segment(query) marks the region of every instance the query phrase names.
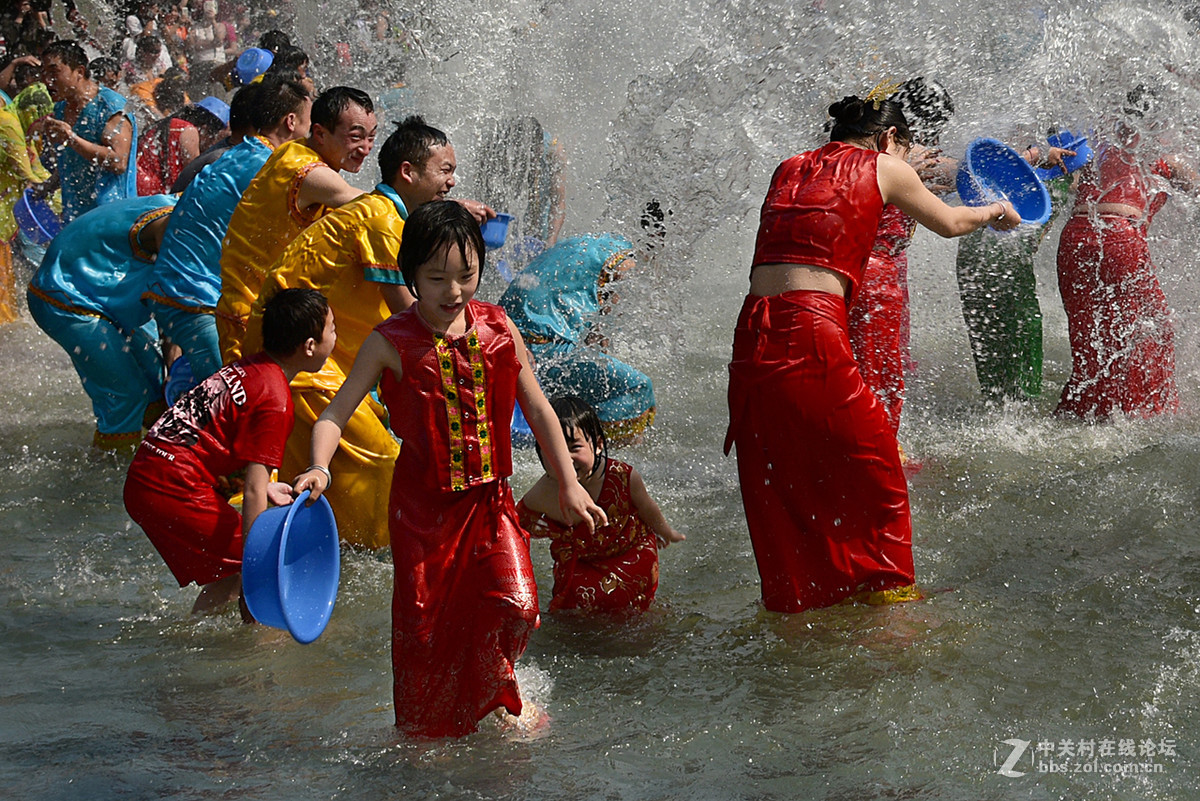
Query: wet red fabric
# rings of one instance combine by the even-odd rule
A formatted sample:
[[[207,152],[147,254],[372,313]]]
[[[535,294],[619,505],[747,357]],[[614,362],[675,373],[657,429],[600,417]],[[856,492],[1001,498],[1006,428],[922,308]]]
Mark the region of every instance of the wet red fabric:
[[[550,537],[554,582],[550,611],[574,609],[619,613],[647,610],[654,599],[659,575],[656,536],[634,508],[630,488],[631,466],[609,458],[597,504],[605,510],[609,523],[590,532],[584,523],[568,526],[532,510],[522,502],[517,505],[523,527],[534,537]]]
[[[849,333],[852,349],[863,380],[881,401],[894,433],[898,430],[904,398],[904,377],[908,348],[907,328],[908,324],[907,261],[905,252],[915,230],[915,222],[896,206],[888,204],[884,209],[875,241],[849,314]]]
[[[502,309],[472,300],[466,312],[472,328],[462,337],[440,337],[426,326],[413,307],[376,328],[399,352],[404,370],[400,380],[386,370],[381,387],[394,432],[404,441],[394,472],[389,505],[390,530],[394,564],[392,660],[396,725],[407,734],[426,737],[460,736],[474,731],[479,720],[498,707],[518,716],[523,707],[513,668],[538,622],[538,603],[526,532],[521,529],[507,478],[512,469],[508,434],[520,366]]]
[[[241,516],[221,492],[221,479],[245,468],[251,462],[277,469],[293,425],[293,404],[284,370],[263,352],[223,367],[180,398],[149,430],[130,464],[124,491],[124,503],[131,518],[143,529],[182,587],[192,582],[204,585],[241,571],[243,543]]]
[[[862,381],[850,347],[844,299],[831,293],[800,291],[767,297],[747,296],[735,332],[729,387],[730,425],[725,448],[736,442],[741,492],[762,585],[763,604],[772,611],[791,612],[834,604],[859,592],[898,588],[914,583],[910,514],[906,481],[901,468],[896,440],[880,402]]]
[[[191,123],[175,118],[168,118],[160,122],[144,135],[139,142],[136,155],[137,177],[137,195],[144,196],[168,192],[186,164],[179,149],[179,139],[184,130],[197,127]]]
[[[1087,212],[1094,203],[1113,203],[1129,205],[1145,213],[1148,209],[1148,201],[1158,199],[1159,206],[1165,197],[1160,199],[1151,190],[1146,173],[1142,170],[1135,151],[1140,137],[1134,137],[1128,148],[1118,147],[1107,144],[1102,145],[1096,158],[1080,171],[1078,184],[1076,188],[1075,213]],[[1157,160],[1149,172],[1166,178],[1170,177],[1171,169],[1165,161]]]
[[[1168,305],[1150,258],[1145,223],[1117,216],[1089,217],[1078,213],[1065,225],[1058,249],[1058,284],[1067,316],[1072,355],[1072,374],[1062,393],[1057,412],[1087,419],[1104,418],[1118,411],[1135,416],[1147,416],[1177,410],[1179,401],[1175,378],[1174,334]]]
[[[776,263],[813,265],[838,272],[850,280],[852,297],[860,281],[871,246],[875,239],[883,206],[876,172],[878,152],[840,142],[831,142],[822,148],[797,155],[781,163],[774,173],[760,215],[760,222],[752,265]]]

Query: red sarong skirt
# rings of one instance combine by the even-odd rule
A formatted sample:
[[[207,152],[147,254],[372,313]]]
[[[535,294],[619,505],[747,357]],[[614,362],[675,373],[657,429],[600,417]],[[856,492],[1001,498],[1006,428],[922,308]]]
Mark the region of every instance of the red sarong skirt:
[[[730,426],[725,449],[736,443],[741,493],[762,586],[762,602],[771,611],[794,612],[833,604],[860,593],[900,588],[914,583],[910,508],[895,435],[879,400],[864,384],[850,349],[845,299],[829,292],[796,291],[768,297],[747,296],[736,327],[729,385]]]

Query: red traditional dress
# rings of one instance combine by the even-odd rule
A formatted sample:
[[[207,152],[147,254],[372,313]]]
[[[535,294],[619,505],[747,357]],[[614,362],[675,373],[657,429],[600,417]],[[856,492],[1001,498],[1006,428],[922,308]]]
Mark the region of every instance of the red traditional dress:
[[[907,588],[914,580],[908,495],[895,435],[879,400],[864,384],[852,354],[847,329],[847,299],[826,291],[791,291],[776,296],[747,296],[735,332],[729,389],[730,423],[725,450],[736,442],[741,492],[760,576],[764,606],[774,611],[791,612],[829,605],[859,594]],[[776,171],[762,209],[753,265],[787,263],[815,265],[835,271],[849,279],[851,299],[858,289],[883,211],[876,170],[877,152],[835,142],[784,161]]]
[[[224,367],[185,394],[149,431],[131,463],[124,490],[124,503],[131,518],[142,527],[182,587],[193,581],[203,585],[242,571],[242,518],[219,489],[220,480],[254,462],[274,469],[279,466],[293,422],[291,393],[283,369],[263,352]]]
[[[403,441],[392,482],[389,512],[395,572],[393,602],[393,664],[396,725],[408,734],[427,737],[460,736],[474,731],[479,720],[501,706],[518,716],[523,708],[513,668],[538,622],[538,603],[526,532],[521,529],[507,478],[512,473],[510,427],[520,365],[502,308],[472,300],[467,307],[468,332],[460,337],[436,333],[420,317],[416,305],[375,328],[395,347],[402,361],[402,378],[385,369],[380,388],[395,432]]]
[[[1153,191],[1133,151],[1132,147],[1101,146],[1094,161],[1081,170],[1074,214],[1063,229],[1058,250],[1058,282],[1067,317],[1073,359],[1071,376],[1063,391],[1056,413],[1091,419],[1104,418],[1118,411],[1129,415],[1146,416],[1177,410],[1179,400],[1174,376],[1175,362],[1172,317],[1150,256],[1146,231],[1154,214],[1166,200],[1166,193]],[[1096,203],[1118,203],[1142,210],[1140,218],[1095,213]],[[1150,172],[1166,178],[1170,176],[1169,166],[1160,160]]]
[[[849,331],[852,349],[864,382],[881,401],[894,433],[898,430],[904,397],[904,373],[908,359],[908,324],[907,261],[906,252],[915,231],[916,222],[893,204],[884,206],[882,219],[859,288],[849,312]]]
[[[634,507],[630,489],[631,466],[608,458],[602,487],[596,502],[606,513],[609,523],[589,534],[586,524],[566,525],[531,509],[521,501],[517,507],[522,525],[533,537],[550,537],[554,584],[550,611],[574,609],[608,612],[646,611],[653,601],[658,582],[657,540],[653,532]]]

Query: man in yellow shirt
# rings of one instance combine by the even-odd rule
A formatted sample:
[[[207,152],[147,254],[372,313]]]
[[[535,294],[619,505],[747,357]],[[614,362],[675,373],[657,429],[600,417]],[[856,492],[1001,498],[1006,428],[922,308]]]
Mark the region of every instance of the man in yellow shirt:
[[[295,409],[295,427],[289,440],[280,473],[284,476],[295,476],[307,468],[312,427],[345,380],[360,346],[376,325],[415,302],[405,285],[397,263],[404,222],[411,210],[430,201],[444,199],[455,185],[456,156],[446,134],[415,116],[405,119],[383,144],[378,159],[384,180],[372,191],[326,214],[295,238],[272,265],[251,314],[248,332],[257,332],[264,305],[282,289],[304,287],[320,290],[328,299],[338,324],[338,343],[322,371],[298,376],[291,384]],[[377,549],[388,545],[387,507],[393,464],[400,448],[384,423],[385,409],[368,396],[348,421],[330,468],[334,478],[327,492],[344,542]],[[477,201],[461,201],[481,222],[496,213]],[[250,353],[260,347],[256,337],[248,333],[244,345]]]
[[[338,171],[358,172],[374,144],[377,125],[370,96],[351,87],[334,87],[322,93],[312,104],[310,136],[278,147],[249,185],[232,216],[221,248],[221,296],[216,308],[217,326],[223,362],[227,364],[241,357],[248,316],[262,286],[266,270],[301,231],[330,210],[363,194],[344,180]]]

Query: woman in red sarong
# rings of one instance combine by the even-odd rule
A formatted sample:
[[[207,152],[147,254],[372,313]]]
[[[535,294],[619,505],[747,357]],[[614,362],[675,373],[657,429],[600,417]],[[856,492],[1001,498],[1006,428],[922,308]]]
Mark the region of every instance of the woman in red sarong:
[[[912,139],[898,104],[847,97],[829,108],[834,121],[829,144],[784,161],[775,172],[762,209],[748,293],[735,332],[729,391],[730,423],[724,450],[736,443],[743,503],[762,583],[763,604],[772,611],[790,612],[830,605],[855,596],[886,601],[916,598],[908,496],[895,436],[878,399],[865,386],[851,352],[847,329],[847,306],[858,287],[887,202],[943,236],[959,236],[989,224],[1002,230],[1021,222],[1012,204],[998,202],[984,207],[949,207],[927,190],[914,170],[900,158]]]
[[[1097,142],[1095,159],[1080,171],[1075,208],[1061,235],[1058,253],[1058,284],[1067,316],[1072,355],[1072,373],[1063,391],[1055,414],[1099,421],[1119,412],[1140,418],[1177,410],[1179,400],[1175,380],[1174,335],[1171,314],[1148,251],[1147,230],[1153,217],[1167,199],[1167,194],[1154,188],[1154,182],[1169,182],[1186,189],[1195,186],[1195,178],[1181,163],[1158,158],[1148,170],[1142,166],[1145,141],[1128,123],[1120,122],[1109,140]],[[1141,86],[1129,93],[1126,113],[1140,118],[1146,111],[1137,102],[1153,95]]]
[[[479,224],[459,203],[442,201],[422,205],[407,218],[400,254],[403,276],[418,302],[378,326],[361,347],[349,376],[313,428],[312,466],[298,477],[295,488],[321,494],[333,479],[327,471],[344,423],[379,378],[394,432],[403,440],[391,487],[389,517],[394,566],[392,654],[396,724],[405,734],[424,737],[462,736],[475,730],[479,720],[500,707],[518,717],[524,708],[513,669],[538,621],[538,604],[526,533],[520,527],[507,477],[511,474],[510,420],[517,400],[559,480],[559,502],[565,519],[603,524],[607,519],[576,480],[556,416],[533,378],[521,337],[500,307],[473,300],[485,254]]]

